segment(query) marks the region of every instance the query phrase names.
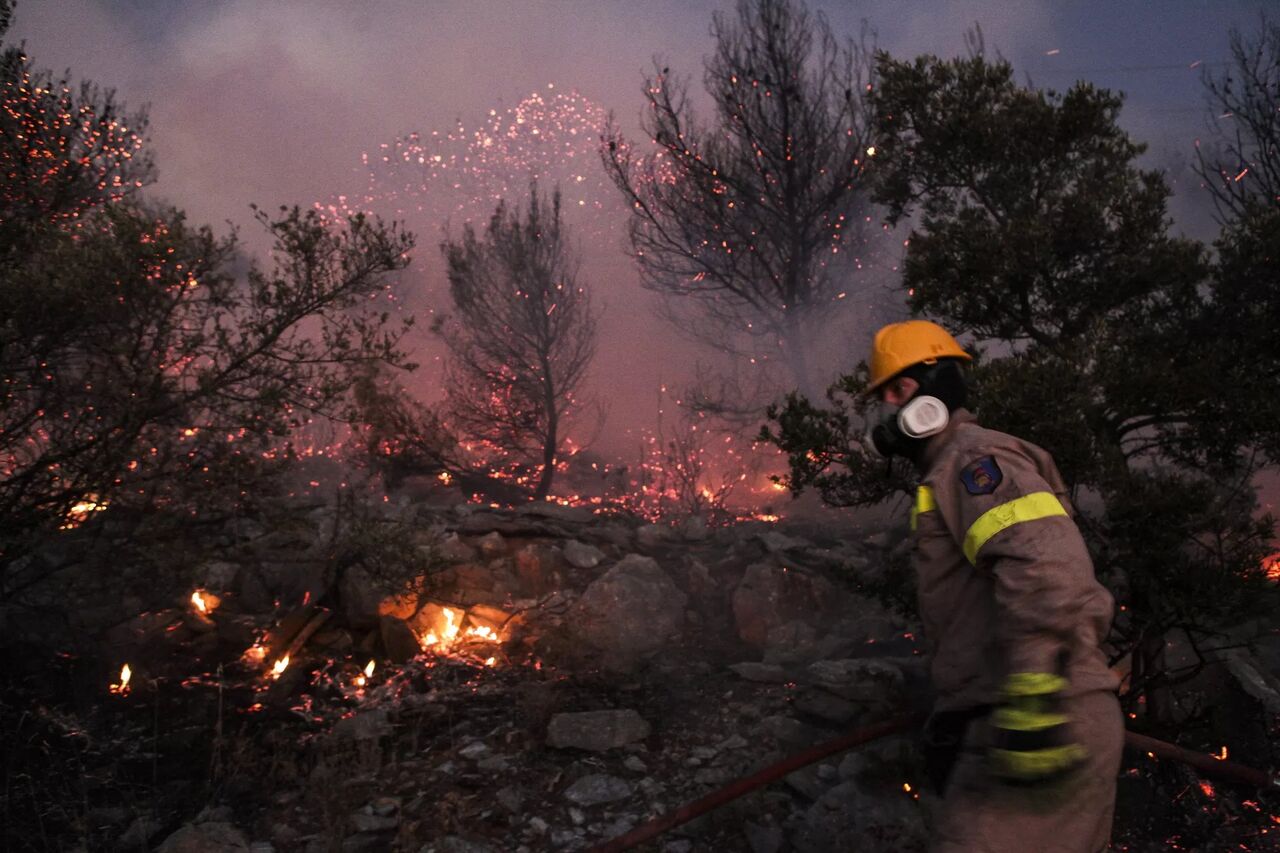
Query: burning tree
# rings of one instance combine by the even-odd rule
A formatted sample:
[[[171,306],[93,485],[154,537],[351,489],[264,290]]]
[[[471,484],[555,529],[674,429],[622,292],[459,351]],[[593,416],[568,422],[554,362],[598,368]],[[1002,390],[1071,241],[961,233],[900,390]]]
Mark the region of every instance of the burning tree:
[[[462,437],[487,444],[504,454],[540,467],[533,497],[547,497],[572,416],[591,407],[580,394],[595,347],[595,321],[587,291],[578,281],[579,262],[561,220],[559,191],[548,204],[533,185],[524,218],[499,203],[482,237],[468,223],[459,240],[443,243],[455,314],[436,324],[449,349],[447,405],[449,423]]]
[[[5,172],[0,279],[0,600],[11,601],[47,578],[62,558],[41,558],[41,549],[65,555],[65,530],[105,508],[115,548],[138,548],[236,511],[270,490],[269,481],[298,451],[290,442],[311,419],[343,415],[355,367],[377,362],[406,365],[397,343],[404,331],[375,300],[388,294],[389,274],[405,266],[412,237],[357,215],[341,225],[295,209],[255,215],[274,240],[272,268],[247,267],[237,253],[235,237],[218,238],[207,228],[190,226],[180,211],[142,203],[131,192],[150,179],[150,167],[140,135],[145,119],[124,111],[110,94],[34,72],[21,52],[11,48],[2,55],[0,159]]]
[[[970,375],[985,424],[1023,436],[1051,450],[1069,483],[1101,499],[1100,509],[1080,517],[1103,577],[1109,580],[1122,606],[1113,639],[1117,658],[1132,654],[1135,678],[1130,695],[1148,694],[1147,710],[1160,714],[1159,689],[1176,678],[1164,665],[1166,638],[1179,629],[1202,660],[1211,646],[1238,641],[1227,630],[1266,610],[1275,596],[1260,567],[1273,524],[1258,514],[1251,478],[1261,459],[1254,451],[1277,415],[1273,392],[1260,400],[1250,366],[1264,363],[1275,346],[1261,330],[1232,317],[1226,265],[1218,269],[1218,286],[1207,286],[1210,268],[1202,245],[1169,235],[1163,177],[1133,165],[1143,149],[1117,126],[1121,98],[1081,82],[1062,95],[1017,87],[1008,63],[987,61],[980,53],[953,62],[926,56],[906,63],[881,54],[876,93],[878,184],[876,194],[895,222],[920,208],[905,260],[903,280],[913,312],[932,316],[988,345]],[[882,472],[848,451],[860,431],[858,411],[824,411],[796,396],[774,413],[778,429],[765,433],[790,453],[792,489],[813,485],[855,504],[873,503],[888,493]],[[865,389],[865,374],[845,378],[843,390]]]
[[[659,64],[643,84],[648,107],[642,118],[643,129],[658,147],[652,156],[639,156],[614,124],[607,129],[602,155],[606,169],[632,209],[629,234],[645,287],[669,297],[667,316],[679,327],[720,351],[771,359],[779,346],[795,382],[806,388],[814,378],[810,352],[815,337],[846,295],[848,273],[862,264],[857,258],[869,207],[862,178],[865,162],[872,154],[866,94],[872,78],[868,52],[852,43],[840,46],[825,19],[791,0],[740,0],[735,18],[715,14],[712,28],[717,50],[705,65],[705,86],[716,111],[714,125],[697,122],[684,85]]]

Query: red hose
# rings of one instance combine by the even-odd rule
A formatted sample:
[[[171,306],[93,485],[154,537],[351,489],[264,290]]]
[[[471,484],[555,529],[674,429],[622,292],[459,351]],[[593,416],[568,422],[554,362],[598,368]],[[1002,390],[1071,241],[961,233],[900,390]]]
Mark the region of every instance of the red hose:
[[[925,714],[909,714],[875,725],[866,727],[793,755],[685,805],[675,811],[652,820],[623,835],[592,848],[588,853],[622,853],[800,768],[833,754],[917,727],[925,718]],[[1264,788],[1280,787],[1280,781],[1261,770],[1189,750],[1148,736],[1126,731],[1125,738],[1126,745],[1158,757],[1182,762],[1205,774]]]
[[[652,820],[623,835],[590,849],[589,853],[620,853],[636,846],[781,777],[830,755],[892,735],[913,729],[923,722],[925,714],[909,714],[886,722],[862,728],[849,734],[812,747],[738,780],[695,801],[686,804],[675,811]]]

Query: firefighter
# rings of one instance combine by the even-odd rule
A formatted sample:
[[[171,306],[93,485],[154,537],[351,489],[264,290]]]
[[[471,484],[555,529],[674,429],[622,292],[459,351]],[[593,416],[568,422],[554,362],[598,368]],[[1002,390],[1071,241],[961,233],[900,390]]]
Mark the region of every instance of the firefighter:
[[[932,849],[936,851],[1100,851],[1108,846],[1123,739],[1123,719],[1116,695],[1118,681],[1100,648],[1113,616],[1113,600],[1097,579],[1064,484],[1049,453],[1032,443],[980,426],[967,408],[963,363],[972,359],[940,325],[918,320],[888,325],[875,334],[869,386],[886,411],[867,438],[878,455],[902,455],[913,463],[921,477],[911,513],[919,609],[929,654],[935,706],[925,731],[925,754],[930,777],[943,797]]]

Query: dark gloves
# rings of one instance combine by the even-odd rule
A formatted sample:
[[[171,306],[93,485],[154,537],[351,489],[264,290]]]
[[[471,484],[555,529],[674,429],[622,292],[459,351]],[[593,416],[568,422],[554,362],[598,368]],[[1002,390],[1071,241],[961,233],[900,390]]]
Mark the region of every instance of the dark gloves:
[[[1061,693],[1067,682],[1060,676],[1047,673],[1016,673],[1008,678],[1003,687],[1003,701],[991,714],[991,739],[988,752],[991,770],[996,777],[1013,784],[1031,784],[1055,780],[1066,776],[1083,764],[1087,756],[1083,747],[1071,739],[1067,716],[1061,712]]]

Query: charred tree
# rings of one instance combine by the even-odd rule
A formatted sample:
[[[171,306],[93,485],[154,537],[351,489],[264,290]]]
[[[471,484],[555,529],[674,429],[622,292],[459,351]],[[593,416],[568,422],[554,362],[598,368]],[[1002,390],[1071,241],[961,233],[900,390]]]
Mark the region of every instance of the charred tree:
[[[499,203],[482,236],[467,224],[459,240],[443,243],[454,313],[436,326],[448,346],[447,401],[449,424],[464,438],[488,444],[499,452],[539,469],[532,496],[542,500],[549,492],[571,419],[591,408],[581,392],[595,348],[595,320],[588,291],[579,281],[579,260],[561,220],[559,192],[548,202],[540,197],[535,184],[524,216]]]
[[[725,353],[775,359],[778,346],[794,381],[807,390],[813,378],[812,341],[840,305],[854,264],[837,264],[857,254],[869,204],[862,174],[871,151],[867,94],[872,75],[869,52],[856,44],[839,45],[826,20],[793,0],[740,0],[735,16],[714,15],[712,29],[717,48],[705,65],[704,83],[714,109],[714,120],[707,125],[696,120],[685,84],[659,63],[644,83],[643,130],[656,146],[654,154],[642,156],[613,123],[606,132],[602,154],[604,166],[632,209],[629,234],[644,286],[666,297],[667,317],[683,331]]]

